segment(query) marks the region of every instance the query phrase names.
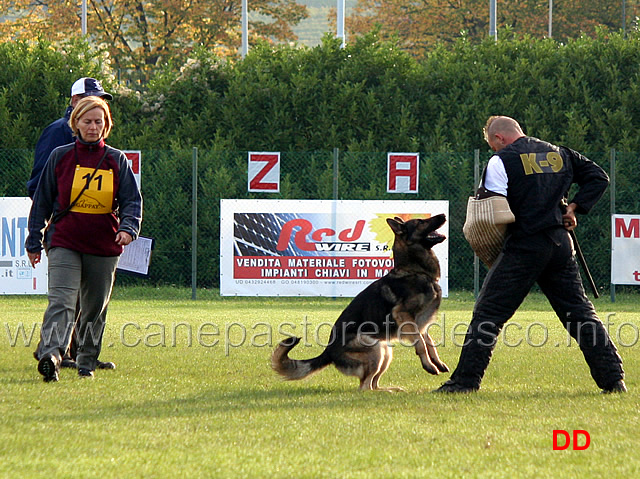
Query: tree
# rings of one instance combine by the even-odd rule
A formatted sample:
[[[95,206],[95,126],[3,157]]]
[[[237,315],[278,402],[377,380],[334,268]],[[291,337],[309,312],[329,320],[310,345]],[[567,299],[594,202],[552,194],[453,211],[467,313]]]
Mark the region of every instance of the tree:
[[[489,0],[359,0],[346,22],[349,34],[361,35],[377,28],[382,38],[396,38],[400,47],[419,57],[424,57],[429,49],[436,43],[451,43],[462,36],[472,39],[482,39],[489,34]],[[615,30],[621,28],[622,11],[620,0],[566,0],[554,2],[553,11],[552,36],[561,41],[578,37],[582,32],[592,37],[600,25]],[[518,37],[528,35],[539,38],[548,35],[549,0],[498,0],[497,5],[497,19],[498,30],[507,26]],[[637,0],[627,0],[626,5],[627,19],[635,18],[639,10]]]
[[[240,43],[241,2],[234,0],[159,0],[153,1],[131,0],[88,0],[88,35],[93,42],[105,45],[118,69],[131,69],[147,71],[158,65],[172,62],[178,64],[183,64],[193,48],[197,46],[216,50],[218,56],[225,57],[237,55]],[[5,15],[5,21],[0,24],[0,40],[27,39],[43,38],[55,42],[81,34],[80,4],[79,0],[0,0],[0,14]],[[252,0],[248,5],[255,18],[249,24],[250,40],[255,41],[260,38],[270,40],[287,41],[296,40],[291,27],[308,16],[306,7],[298,4],[293,0]]]

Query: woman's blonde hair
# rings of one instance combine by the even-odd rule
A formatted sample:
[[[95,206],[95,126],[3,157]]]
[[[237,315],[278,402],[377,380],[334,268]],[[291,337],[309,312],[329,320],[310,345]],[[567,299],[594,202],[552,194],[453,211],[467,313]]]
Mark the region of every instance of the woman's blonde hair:
[[[79,136],[77,125],[80,118],[87,112],[96,108],[101,108],[104,113],[104,128],[102,138],[106,139],[108,137],[112,127],[112,119],[109,106],[106,101],[99,97],[95,96],[89,96],[83,98],[77,103],[72,112],[68,123],[72,130],[75,136]]]

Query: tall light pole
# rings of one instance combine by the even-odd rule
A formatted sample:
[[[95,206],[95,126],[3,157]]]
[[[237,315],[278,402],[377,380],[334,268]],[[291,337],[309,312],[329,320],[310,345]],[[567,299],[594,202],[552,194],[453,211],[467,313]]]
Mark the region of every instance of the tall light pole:
[[[496,0],[490,0],[490,17],[489,26],[490,28],[489,35],[493,37],[496,42],[497,40],[497,36],[496,15],[497,9],[496,4]]]
[[[552,39],[552,32],[553,12],[553,0],[549,0],[549,18],[548,33],[548,37]]]
[[[242,0],[241,5],[242,12],[241,13],[241,28],[242,32],[241,51],[241,55],[244,59],[248,52],[248,0]]]
[[[81,32],[84,37],[87,33],[87,2],[86,0],[82,0],[81,21]]]
[[[345,0],[337,0],[337,37],[342,39],[341,48],[344,48],[346,44],[345,27]]]

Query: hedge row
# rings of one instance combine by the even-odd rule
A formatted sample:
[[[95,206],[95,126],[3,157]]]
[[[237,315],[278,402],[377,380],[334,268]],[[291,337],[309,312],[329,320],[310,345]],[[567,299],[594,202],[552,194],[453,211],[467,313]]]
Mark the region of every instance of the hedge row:
[[[115,125],[109,142],[120,149],[142,149],[145,160],[143,187],[146,201],[145,232],[167,237],[155,252],[154,266],[172,271],[172,282],[189,284],[191,148],[198,147],[202,161],[199,176],[201,221],[200,268],[203,287],[218,284],[218,206],[220,197],[246,197],[246,155],[247,149],[289,152],[292,163],[284,173],[281,198],[330,198],[334,189],[331,152],[335,147],[346,153],[340,165],[340,199],[387,198],[375,159],[385,151],[421,151],[424,176],[433,180],[419,198],[448,199],[461,209],[473,183],[472,150],[480,149],[483,161],[490,154],[480,132],[489,114],[506,114],[519,119],[527,133],[586,152],[600,152],[593,157],[607,167],[610,148],[629,153],[619,165],[621,212],[638,213],[637,186],[640,174],[631,151],[640,151],[640,34],[627,35],[601,31],[596,39],[584,37],[562,44],[550,39],[504,39],[475,44],[463,39],[450,48],[437,47],[421,62],[370,34],[341,49],[338,40],[327,36],[321,45],[311,48],[258,44],[242,62],[226,64],[203,50],[179,70],[159,71],[144,92],[133,92],[110,70],[106,57],[80,42],[71,42],[60,51],[43,42],[35,45],[15,42],[0,45],[0,149],[32,149],[42,128],[65,111],[69,87],[79,75],[98,76],[115,96],[112,103]],[[609,264],[608,206],[605,200],[586,222],[583,248],[592,255],[599,284],[606,284]],[[0,169],[16,177],[2,179],[2,195],[23,195],[28,167],[12,163],[0,154]],[[452,225],[452,240],[459,241],[460,259],[451,257],[451,277],[468,279],[470,251],[463,246],[458,224]]]
[[[601,31],[597,38],[584,37],[562,44],[552,39],[504,39],[475,44],[463,39],[451,47],[437,47],[420,63],[389,43],[379,42],[372,33],[341,49],[339,40],[326,36],[321,45],[309,49],[261,44],[252,49],[246,58],[234,64],[223,63],[203,49],[178,71],[169,69],[159,71],[143,93],[130,91],[109,68],[107,57],[76,40],[57,50],[45,42],[33,45],[20,42],[0,43],[0,148],[31,148],[43,127],[65,110],[71,83],[80,75],[99,76],[116,95],[113,106],[116,123],[111,142],[125,148],[153,149],[179,146],[234,150],[273,149],[283,151],[307,151],[339,149],[350,151],[378,151],[395,150],[447,152],[486,149],[480,131],[489,114],[505,114],[517,118],[529,134],[587,151],[640,150],[640,33],[625,36]]]

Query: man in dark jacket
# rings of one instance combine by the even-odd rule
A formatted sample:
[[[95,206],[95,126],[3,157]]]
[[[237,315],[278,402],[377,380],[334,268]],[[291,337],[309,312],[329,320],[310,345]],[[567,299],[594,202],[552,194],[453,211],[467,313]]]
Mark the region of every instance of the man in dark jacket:
[[[98,80],[88,77],[79,78],[71,87],[70,104],[67,108],[63,117],[49,124],[43,131],[36,145],[34,162],[30,178],[27,183],[28,195],[33,199],[41,175],[51,153],[56,147],[72,143],[75,139],[68,122],[74,107],[80,99],[89,96],[97,96],[109,101],[113,99],[112,95],[106,92]],[[77,345],[77,338],[74,330],[73,339],[69,350],[65,355],[62,362],[62,367],[76,368],[75,360]],[[111,362],[104,362],[98,361],[98,368],[105,369],[115,369],[115,364]],[[34,354],[35,358],[39,360],[39,344]]]
[[[484,129],[486,141],[496,153],[487,164],[484,188],[506,196],[516,219],[509,227],[502,251],[488,273],[478,296],[457,367],[450,379],[439,388],[437,392],[466,393],[478,390],[502,327],[513,315],[536,281],[564,326],[579,345],[596,383],[605,392],[626,392],[622,362],[617,350],[584,291],[569,232],[577,226],[576,213],[587,214],[602,196],[608,184],[608,176],[598,165],[571,149],[554,145],[525,135],[517,121],[505,116],[490,117]],[[579,190],[565,208],[560,208],[573,182],[579,184]]]

